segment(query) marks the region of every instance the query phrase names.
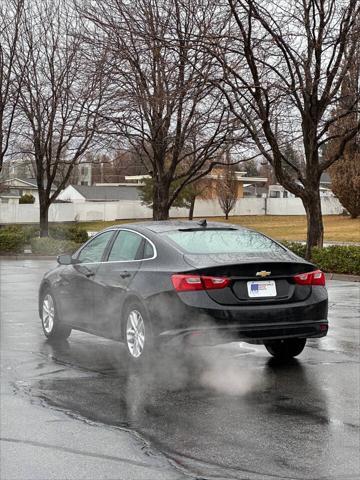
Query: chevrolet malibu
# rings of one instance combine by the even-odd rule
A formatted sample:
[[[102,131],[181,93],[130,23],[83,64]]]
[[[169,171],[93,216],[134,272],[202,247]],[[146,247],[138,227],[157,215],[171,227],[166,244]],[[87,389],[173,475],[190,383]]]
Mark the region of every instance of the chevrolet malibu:
[[[328,302],[324,273],[277,242],[257,232],[237,226],[203,220],[199,222],[180,221],[147,222],[110,227],[88,240],[74,255],[59,255],[57,268],[44,275],[39,292],[39,311],[45,336],[50,339],[66,339],[73,329],[124,342],[129,358],[135,363],[142,361],[162,343],[180,343],[211,344],[237,340],[264,345],[271,355],[284,359],[296,356],[304,349],[307,339],[326,336],[328,328],[327,316]]]

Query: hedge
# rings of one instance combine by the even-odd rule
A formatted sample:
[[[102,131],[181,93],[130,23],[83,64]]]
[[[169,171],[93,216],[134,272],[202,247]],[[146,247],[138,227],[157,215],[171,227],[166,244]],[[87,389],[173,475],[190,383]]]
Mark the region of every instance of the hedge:
[[[319,268],[326,272],[360,275],[360,246],[329,246],[322,248],[314,248],[312,254],[312,261],[319,266]]]
[[[57,255],[65,253],[69,254],[73,253],[79,248],[80,244],[72,241],[66,240],[59,240],[48,237],[44,237],[40,238],[33,238],[31,241],[31,249],[33,254],[46,255]]]
[[[78,249],[80,245],[88,239],[88,235],[85,229],[78,225],[54,225],[50,227],[50,232],[51,237],[38,238],[39,232],[39,228],[35,226],[23,226],[11,225],[0,229],[0,253],[22,253],[26,244],[31,243],[32,253],[43,255],[57,255],[63,253],[72,253]],[[312,254],[312,262],[317,265],[320,269],[326,272],[360,275],[360,246],[329,246],[321,248],[314,248]],[[306,248],[304,244],[293,242],[283,242],[284,245],[300,257],[304,257]]]
[[[70,245],[71,249],[75,245],[77,247],[88,240],[87,230],[79,225],[64,225],[58,224],[49,226],[49,239],[44,239],[49,241],[43,243],[43,247],[37,247],[31,252],[39,254],[52,255],[50,252],[55,251],[54,255],[58,254],[58,248],[62,249],[62,245]],[[10,225],[0,229],[0,253],[23,253],[25,245],[30,243],[33,245],[32,239],[38,240],[39,234],[39,226],[33,226]],[[61,244],[57,244],[50,240],[64,240],[65,243]],[[36,249],[40,248],[41,252]]]
[[[0,253],[21,253],[24,251],[24,247],[26,243],[26,239],[23,232],[16,231],[12,231],[4,228],[5,229],[0,229]]]
[[[55,225],[51,225],[49,228],[49,236],[56,239],[63,240],[68,240],[72,241],[76,243],[85,243],[88,239],[88,234],[85,228],[84,228],[79,225],[70,225],[59,224]]]
[[[13,225],[9,225],[1,229],[0,228],[0,233],[5,231],[13,233],[21,234],[25,237],[25,241],[26,243],[30,243],[30,239],[39,235],[39,227],[35,226],[29,226]]]
[[[315,264],[322,270],[326,272],[337,273],[360,275],[360,246],[328,246],[321,248],[315,247],[312,251],[312,257],[311,261]],[[283,244],[297,255],[301,257],[305,257],[306,246],[302,244],[293,242],[283,242]]]

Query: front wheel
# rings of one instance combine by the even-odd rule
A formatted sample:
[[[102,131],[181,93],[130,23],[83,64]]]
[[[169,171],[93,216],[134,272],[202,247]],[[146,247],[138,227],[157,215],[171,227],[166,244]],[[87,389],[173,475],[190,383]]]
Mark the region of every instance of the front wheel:
[[[286,339],[269,341],[263,344],[269,353],[276,358],[283,359],[290,359],[297,356],[302,352],[304,348],[306,343],[306,339],[298,338],[292,339]]]
[[[43,331],[45,335],[48,339],[59,340],[64,340],[68,338],[71,332],[71,327],[60,323],[59,320],[55,301],[52,293],[48,289],[44,294],[42,298],[41,311],[41,318]]]

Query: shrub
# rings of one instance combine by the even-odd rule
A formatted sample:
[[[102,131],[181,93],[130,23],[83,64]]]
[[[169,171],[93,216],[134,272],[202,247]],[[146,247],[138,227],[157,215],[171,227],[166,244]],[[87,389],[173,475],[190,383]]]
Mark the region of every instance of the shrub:
[[[5,228],[0,230],[0,253],[20,253],[24,251],[24,247],[26,242],[25,235],[20,231],[13,231],[10,229]]]
[[[301,243],[295,242],[282,241],[284,242],[280,242],[294,253],[299,256],[304,258],[305,257],[306,249],[306,245]]]
[[[25,237],[26,243],[30,243],[31,239],[39,236],[39,227],[35,226],[22,226],[22,231]]]
[[[79,244],[72,241],[66,240],[58,240],[53,238],[47,237],[43,237],[41,238],[33,238],[31,241],[31,245],[32,253],[36,254],[45,255],[57,255],[65,253],[71,254],[79,248]]]
[[[71,240],[77,243],[83,243],[87,241],[89,237],[86,229],[78,225],[73,225],[69,226],[69,240]]]
[[[9,225],[0,230],[1,232],[5,231],[24,235],[25,239],[25,243],[30,243],[30,239],[39,235],[39,227],[35,226]]]
[[[322,248],[314,248],[312,254],[312,261],[319,266],[319,268],[326,272],[341,273],[360,275],[360,246],[330,246]]]
[[[58,224],[56,225],[51,225],[49,228],[49,234],[52,238],[62,240],[69,240],[79,244],[88,241],[88,235],[86,229],[78,225],[68,225]]]
[[[318,266],[322,270],[326,272],[360,275],[360,246],[327,246],[329,247],[318,248],[314,248],[312,252],[312,262]],[[297,255],[301,257],[305,257],[306,246],[302,244],[294,242],[282,242],[283,244]]]
[[[32,194],[28,193],[26,193],[21,196],[19,200],[19,204],[34,204],[35,202],[35,198]]]
[[[67,232],[68,228],[66,225],[60,224],[55,224],[57,225],[53,225],[49,226],[49,236],[50,236],[55,239],[62,240],[68,239],[67,238]]]

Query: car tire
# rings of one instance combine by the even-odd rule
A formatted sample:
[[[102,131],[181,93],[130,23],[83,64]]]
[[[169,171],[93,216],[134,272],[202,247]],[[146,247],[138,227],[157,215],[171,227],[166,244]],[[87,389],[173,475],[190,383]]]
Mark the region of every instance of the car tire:
[[[41,298],[41,307],[40,314],[43,331],[45,336],[50,340],[64,340],[68,338],[71,333],[71,327],[62,323],[59,319],[56,303],[53,293],[49,290],[45,290]]]
[[[145,365],[153,357],[155,344],[152,327],[146,311],[141,302],[132,302],[125,307],[123,318],[123,337],[126,348],[128,358],[131,365]]]
[[[295,338],[291,339],[287,339],[270,341],[265,343],[264,344],[267,350],[270,354],[276,358],[284,360],[292,358],[298,356],[302,352],[304,348],[306,343],[306,339],[300,338]]]

